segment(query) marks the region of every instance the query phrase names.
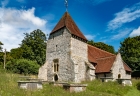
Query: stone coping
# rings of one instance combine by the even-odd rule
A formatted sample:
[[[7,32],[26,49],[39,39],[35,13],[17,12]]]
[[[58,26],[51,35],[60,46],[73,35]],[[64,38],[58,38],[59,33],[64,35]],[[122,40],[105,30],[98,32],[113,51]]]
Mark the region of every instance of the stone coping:
[[[64,85],[65,84],[69,84],[65,82],[59,82],[57,83],[53,83],[56,84],[60,84]]]
[[[40,81],[16,81],[19,83],[43,83]]]
[[[75,83],[71,84],[64,84],[63,87],[66,91],[67,90],[71,92],[78,92],[85,91],[86,90],[87,84]]]
[[[91,75],[89,76],[93,76],[96,77],[96,75],[89,74]]]
[[[75,87],[86,87],[88,85],[86,84],[80,84],[76,83],[74,84],[65,84],[62,86],[66,86]]]
[[[43,81],[43,79],[31,78],[27,78],[27,80],[34,81]]]
[[[86,84],[77,83],[73,83],[69,84],[68,82],[49,82],[49,84],[54,84],[59,85],[59,84],[63,86],[78,87],[86,87],[88,85]]]
[[[19,76],[19,78],[31,78],[31,76]]]
[[[49,83],[61,84],[68,84],[68,82],[51,82]]]
[[[68,82],[59,82],[47,81],[49,84],[68,84]]]
[[[121,79],[115,79],[118,80],[132,80],[130,79],[125,79],[121,78],[123,79],[119,78]]]
[[[100,77],[100,79],[113,79],[113,77]]]

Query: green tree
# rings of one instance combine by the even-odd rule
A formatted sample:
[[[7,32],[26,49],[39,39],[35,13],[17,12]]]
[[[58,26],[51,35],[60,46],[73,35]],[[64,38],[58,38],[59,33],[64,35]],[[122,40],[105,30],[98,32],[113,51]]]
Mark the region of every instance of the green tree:
[[[115,51],[113,46],[109,45],[106,44],[102,42],[98,42],[96,43],[92,40],[87,42],[89,43],[87,44],[89,44],[96,47],[111,53],[115,54]]]
[[[11,61],[7,62],[7,64],[6,69],[15,73],[23,74],[27,75],[25,74],[37,74],[38,72],[39,66],[36,61],[33,61],[25,59],[12,59]]]
[[[22,48],[18,47],[20,48],[15,48],[10,50],[10,54],[13,59],[22,59],[23,57],[22,58],[23,52]]]
[[[4,57],[5,53],[4,52],[0,52],[0,66],[2,69],[4,65]],[[7,62],[11,60],[12,58],[10,54],[10,52],[6,52],[6,60],[5,58],[6,61],[5,62]]]
[[[91,41],[88,41],[88,44],[93,46],[94,45],[94,41],[93,40],[89,40]]]
[[[40,30],[39,29],[35,30],[29,34],[30,33],[25,33],[25,36],[23,40],[22,41],[21,47],[22,51],[22,56],[23,58],[35,61],[38,61],[36,62],[40,65],[44,64],[45,60],[46,50],[46,41],[45,43],[46,39],[46,35]]]
[[[0,51],[2,51],[2,49],[3,49],[1,45],[3,45],[3,44],[0,40]]]
[[[130,66],[133,71],[140,71],[140,36],[136,36],[136,37],[129,38],[131,37],[126,38],[123,42],[119,43],[121,44],[120,51],[120,52],[122,56],[124,61]]]
[[[4,53],[2,52],[0,52],[0,68],[2,68],[4,63]]]

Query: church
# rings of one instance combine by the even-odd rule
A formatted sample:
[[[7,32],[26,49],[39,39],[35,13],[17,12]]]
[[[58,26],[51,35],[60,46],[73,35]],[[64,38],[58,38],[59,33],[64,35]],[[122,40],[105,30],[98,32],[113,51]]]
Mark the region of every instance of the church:
[[[131,79],[131,73],[132,71],[130,67],[122,60],[120,52],[116,55],[105,51],[95,47],[88,44],[87,43],[88,40],[86,38],[82,33],[68,12],[65,12],[61,19],[59,21],[51,32],[48,39],[47,43],[46,54],[46,63],[42,66],[40,67],[38,77],[39,79],[43,79],[44,81],[53,82],[72,82],[79,83],[83,81],[89,80],[93,80],[97,78],[111,78],[112,81],[115,81],[117,79]]]

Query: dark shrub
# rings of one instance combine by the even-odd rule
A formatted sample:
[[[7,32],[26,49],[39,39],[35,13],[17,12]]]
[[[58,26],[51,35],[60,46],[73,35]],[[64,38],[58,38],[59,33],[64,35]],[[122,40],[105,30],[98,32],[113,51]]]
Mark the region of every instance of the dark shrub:
[[[136,85],[137,89],[140,90],[140,83],[139,81]]]
[[[8,62],[7,63],[6,69],[11,71],[15,73],[23,74],[27,75],[25,74],[37,74],[38,72],[39,66],[36,61],[33,61],[25,59],[20,59],[16,60],[12,60]]]

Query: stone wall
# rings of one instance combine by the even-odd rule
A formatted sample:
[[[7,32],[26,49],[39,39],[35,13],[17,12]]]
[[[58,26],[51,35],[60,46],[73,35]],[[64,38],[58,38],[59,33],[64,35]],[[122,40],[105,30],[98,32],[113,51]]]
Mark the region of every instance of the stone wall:
[[[88,57],[86,56],[88,56],[87,52],[88,48],[87,50],[87,44],[84,42],[72,37],[71,40],[71,58],[74,63],[74,68],[75,78],[74,82],[80,82],[85,80],[86,76],[86,62],[88,62]]]
[[[131,79],[131,74],[127,74],[125,70],[123,65],[123,61],[121,57],[121,55],[119,52],[116,57],[115,62],[114,61],[113,65],[111,69],[111,72],[109,73],[104,73],[96,74],[97,76],[95,77],[100,78],[105,77],[109,77],[113,78],[113,81],[117,79],[118,79],[120,73],[120,79]]]
[[[85,79],[89,81],[90,81],[94,80],[96,76],[95,73],[95,69],[91,68],[90,67],[87,71],[86,69],[86,73],[85,77],[86,75]]]
[[[116,59],[111,69],[112,70],[114,81],[116,78],[117,80],[119,76],[120,78],[121,79],[131,79],[131,74],[126,74],[126,72],[124,68],[123,63],[121,56],[121,55],[119,52],[116,57]],[[120,77],[119,75],[120,73]]]
[[[95,70],[94,66],[88,62],[88,54],[87,43],[80,38],[75,36],[74,38],[72,34],[70,34],[69,30],[66,29],[68,28],[62,28],[55,33],[51,34],[48,41],[47,42],[47,46],[46,61],[45,65],[42,66],[39,70],[39,79],[43,79],[51,82],[55,81],[56,76],[57,77],[59,82],[78,82],[78,83],[87,79],[87,76],[89,80],[93,80],[95,77]],[[59,67],[57,72],[54,71],[55,66],[54,65],[54,61],[57,60],[58,62]],[[88,71],[87,68],[87,61],[88,63],[89,68],[90,67]]]
[[[61,82],[75,82],[79,83],[82,81],[95,79],[95,69],[93,65],[88,62],[88,50],[87,43],[82,40],[82,39],[71,34],[68,29],[64,27],[56,32],[56,33],[51,34],[48,41],[47,42],[47,48],[46,59],[46,63],[39,69],[39,73],[38,78],[53,82],[57,76],[58,81]],[[119,74],[121,79],[131,79],[131,74],[126,74],[126,72],[124,68],[122,59],[120,54],[121,53],[117,54],[116,59],[111,69],[111,73],[101,74],[96,74],[98,78],[103,77],[110,77],[114,80],[118,79],[119,76]],[[56,71],[54,71],[55,66],[54,65],[54,61],[57,60],[58,62],[58,70]]]
[[[47,67],[48,63],[47,62],[39,68],[38,78],[41,79],[43,79],[43,81],[47,81]]]
[[[47,80],[50,81],[54,81],[54,75],[57,75],[58,76],[58,80],[59,82],[64,81],[62,82],[67,81],[73,81],[74,79],[74,68],[72,60],[68,59],[70,58],[70,45],[71,35],[66,28],[64,28],[60,30],[57,32],[52,34],[52,36],[51,34],[47,43],[47,52],[46,61],[48,62],[47,71]],[[54,72],[54,60],[57,59],[58,61],[59,66],[58,71],[59,72]]]
[[[96,74],[96,77],[100,79],[100,78],[105,77],[109,78],[107,77],[113,78],[113,74],[111,73],[100,73]]]

